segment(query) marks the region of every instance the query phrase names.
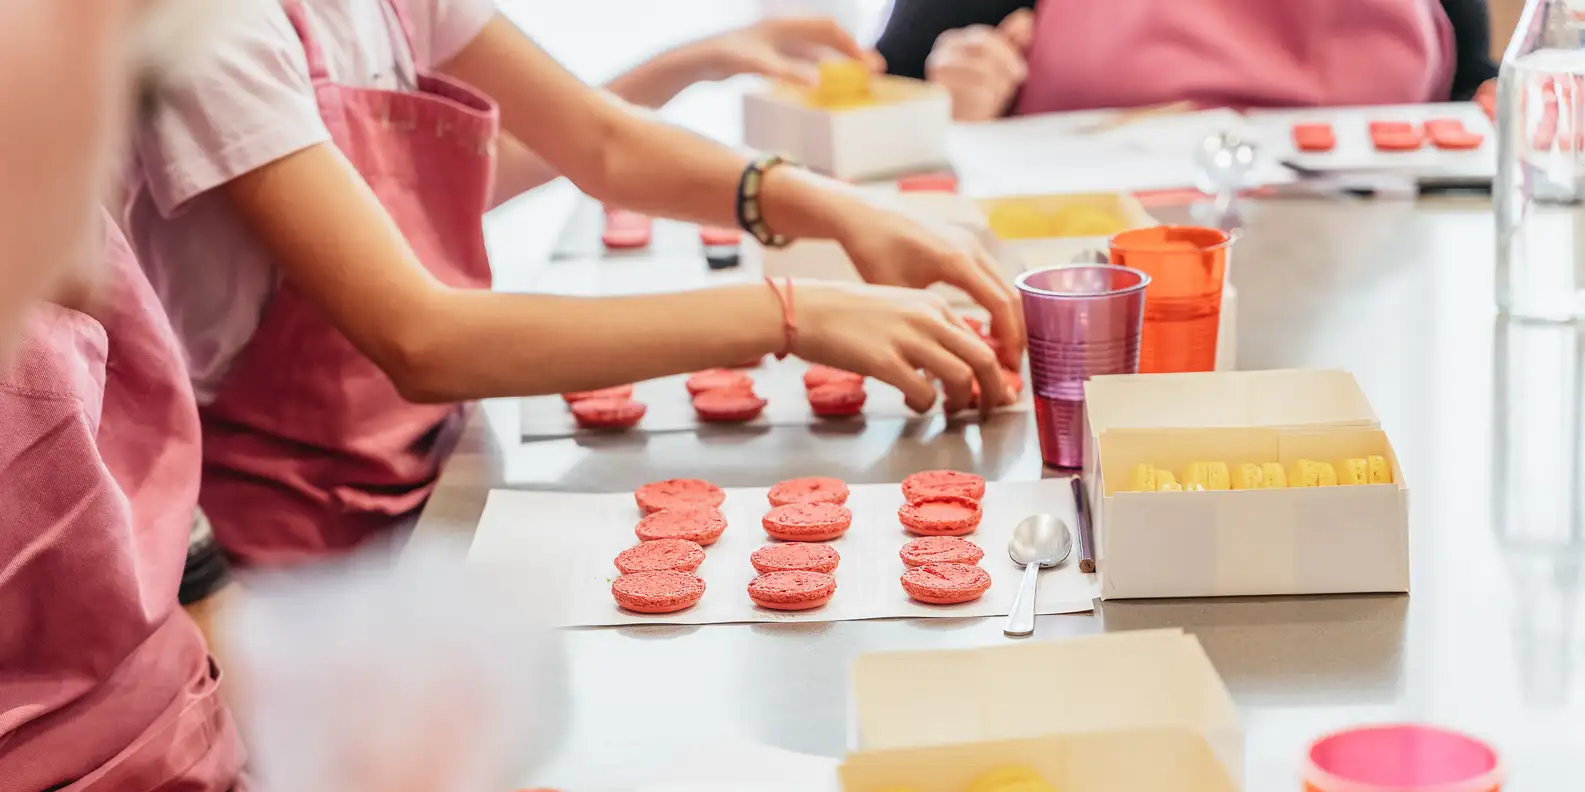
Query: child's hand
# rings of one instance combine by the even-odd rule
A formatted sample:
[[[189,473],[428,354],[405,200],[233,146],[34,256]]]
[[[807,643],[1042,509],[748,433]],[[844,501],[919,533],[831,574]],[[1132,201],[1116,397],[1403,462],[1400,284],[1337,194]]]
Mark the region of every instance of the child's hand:
[[[985,411],[1015,399],[1002,378],[1002,367],[991,348],[959,320],[943,298],[930,292],[906,288],[846,285],[830,282],[800,281],[794,289],[799,331],[793,352],[799,357],[879,379],[901,390],[910,409],[921,412],[930,408],[936,400],[936,389],[928,374],[941,381],[949,414],[972,404],[974,383],[977,379],[984,393],[1003,395],[980,401]]]
[[[743,74],[750,74],[811,86],[817,81],[817,61],[832,54],[864,61],[875,73],[884,70],[884,62],[877,53],[865,50],[833,19],[821,17],[787,17],[769,19],[704,40],[691,46],[699,60],[703,80],[719,80]]]
[[[1003,365],[1016,370],[1020,367],[1025,345],[1021,303],[1013,288],[1000,277],[988,252],[964,230],[950,227],[931,229],[902,214],[879,209],[847,215],[844,233],[839,239],[859,273],[868,283],[922,289],[941,282],[960,288],[990,313],[992,329],[1000,345]]]

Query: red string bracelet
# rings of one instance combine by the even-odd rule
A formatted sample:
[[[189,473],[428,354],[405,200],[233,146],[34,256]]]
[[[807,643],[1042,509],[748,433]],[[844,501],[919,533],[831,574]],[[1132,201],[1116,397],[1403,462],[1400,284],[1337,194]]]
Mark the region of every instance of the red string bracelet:
[[[783,360],[792,352],[796,344],[798,333],[794,300],[794,288],[791,278],[783,279],[784,288],[779,287],[773,278],[766,276],[765,281],[777,298],[782,310],[784,341],[784,346],[775,356],[777,360]]]

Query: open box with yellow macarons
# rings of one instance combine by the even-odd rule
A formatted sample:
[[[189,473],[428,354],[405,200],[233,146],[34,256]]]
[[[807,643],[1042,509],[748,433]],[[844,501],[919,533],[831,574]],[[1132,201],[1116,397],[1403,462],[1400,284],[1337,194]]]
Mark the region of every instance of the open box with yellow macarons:
[[[855,664],[854,690],[858,743],[838,771],[843,792],[1117,792],[1121,790],[1178,790],[1182,792],[1234,792],[1242,787],[1245,737],[1229,693],[1197,640],[1177,629],[1136,631],[966,650],[875,653],[860,656]]]
[[[863,181],[947,167],[947,136],[951,123],[950,97],[944,88],[922,81],[867,73],[862,65],[852,61],[834,60],[820,63],[820,81],[811,88],[775,83],[745,94],[743,109],[744,143],[752,148],[789,155],[815,171],[846,180]]]
[[[1095,377],[1086,384],[1087,443],[1084,472],[1096,543],[1102,599],[1409,592],[1408,489],[1394,449],[1353,376],[1341,371],[1282,370]]]

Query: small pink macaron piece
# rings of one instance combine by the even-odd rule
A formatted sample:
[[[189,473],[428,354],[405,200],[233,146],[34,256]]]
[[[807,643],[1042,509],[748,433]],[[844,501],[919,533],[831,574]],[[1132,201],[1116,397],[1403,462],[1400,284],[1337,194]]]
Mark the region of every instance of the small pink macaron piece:
[[[836,384],[855,385],[861,386],[865,380],[862,375],[828,366],[817,364],[810,367],[803,375],[803,381],[807,390],[812,390],[823,386]]]
[[[991,585],[991,579],[988,573],[978,566],[958,563],[935,563],[909,569],[901,576],[901,585],[910,598],[923,603],[941,605],[957,604],[978,599]]]
[[[668,539],[683,539],[705,547],[715,543],[725,531],[727,523],[723,514],[713,507],[705,506],[686,506],[652,513],[641,519],[634,530],[640,541],[647,542]]]
[[[822,542],[837,539],[847,531],[851,524],[852,514],[846,507],[830,503],[795,503],[773,508],[762,518],[762,525],[767,534],[776,539],[799,542]]]
[[[702,579],[691,573],[672,570],[661,570],[622,575],[612,583],[612,596],[620,607],[636,613],[651,614],[663,614],[684,610],[696,604],[705,593],[706,585]]]
[[[586,429],[610,430],[631,428],[637,425],[648,411],[646,405],[628,398],[603,397],[584,399],[571,403],[570,408],[575,419],[579,426]]]
[[[778,483],[768,491],[768,500],[772,506],[781,506],[793,503],[822,502],[845,504],[849,495],[849,487],[840,479],[829,477],[805,477],[786,480]]]
[[[909,531],[922,536],[960,536],[975,532],[982,518],[983,510],[979,502],[966,497],[947,495],[939,495],[908,503],[899,509],[899,520]]]
[[[788,611],[799,611],[815,609],[827,605],[838,587],[835,578],[828,574],[803,571],[783,571],[761,575],[748,585],[748,593],[752,601],[760,607],[773,610]]]
[[[564,401],[570,405],[580,401],[597,398],[610,398],[631,399],[634,393],[634,386],[629,384],[593,390],[569,392],[562,394]]]
[[[867,393],[861,384],[839,383],[831,383],[814,388],[808,391],[807,395],[812,411],[816,416],[824,418],[844,418],[860,415],[867,400]]]
[[[692,403],[697,415],[701,421],[716,423],[742,423],[754,420],[760,416],[768,402],[748,388],[730,388],[702,392],[693,397]]]
[[[725,493],[721,488],[709,482],[698,479],[670,479],[646,484],[635,490],[635,499],[641,511],[647,514],[665,509],[701,505],[719,508],[725,501]]]
[[[952,470],[930,470],[912,474],[904,479],[901,486],[904,497],[911,502],[940,495],[951,495],[965,497],[978,501],[983,499],[985,491],[985,481],[983,477],[975,474]]]
[[[831,574],[840,564],[840,556],[835,549],[826,544],[790,542],[760,547],[751,554],[750,560],[756,571],[762,574],[778,572],[801,571]]]
[[[615,559],[614,564],[623,575],[642,572],[671,570],[691,573],[697,570],[707,556],[698,543],[684,539],[669,538],[644,542],[624,550]]]
[[[904,545],[899,554],[904,564],[910,567],[918,567],[933,563],[946,563],[977,564],[984,556],[984,551],[977,545],[970,541],[954,536],[925,536],[913,540]]]
[[[685,383],[690,396],[697,396],[707,391],[724,390],[752,390],[755,381],[750,375],[741,370],[722,368],[717,368],[697,372],[689,376]]]

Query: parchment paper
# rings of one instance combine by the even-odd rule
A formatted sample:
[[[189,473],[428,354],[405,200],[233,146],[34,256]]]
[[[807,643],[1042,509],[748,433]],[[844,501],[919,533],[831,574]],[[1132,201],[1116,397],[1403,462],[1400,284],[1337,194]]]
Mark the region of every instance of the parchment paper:
[[[722,509],[729,523],[725,535],[707,550],[707,559],[698,572],[708,586],[703,600],[690,609],[674,614],[646,615],[626,612],[615,605],[609,589],[618,573],[612,562],[618,553],[637,542],[633,530],[641,516],[631,493],[590,494],[492,490],[471,549],[471,562],[497,572],[557,576],[562,597],[557,606],[556,626],[579,627],[643,624],[703,624],[761,622],[816,622],[911,617],[965,617],[1007,615],[1023,571],[1009,559],[1005,548],[1015,525],[1030,513],[1052,513],[1076,530],[1070,484],[1065,477],[1029,482],[990,482],[983,502],[984,518],[977,532],[967,537],[986,552],[980,564],[992,577],[992,588],[978,601],[949,606],[922,605],[909,599],[898,581],[905,568],[897,553],[913,536],[903,531],[896,514],[903,501],[899,484],[853,485],[847,506],[854,512],[853,525],[845,536],[831,543],[841,555],[836,596],[826,607],[797,614],[758,609],[745,593],[756,574],[748,558],[755,548],[775,542],[764,533],[760,520],[769,509],[766,488],[729,489]],[[1094,576],[1078,573],[1076,552],[1062,566],[1041,572],[1037,614],[1089,612],[1098,590]]]

